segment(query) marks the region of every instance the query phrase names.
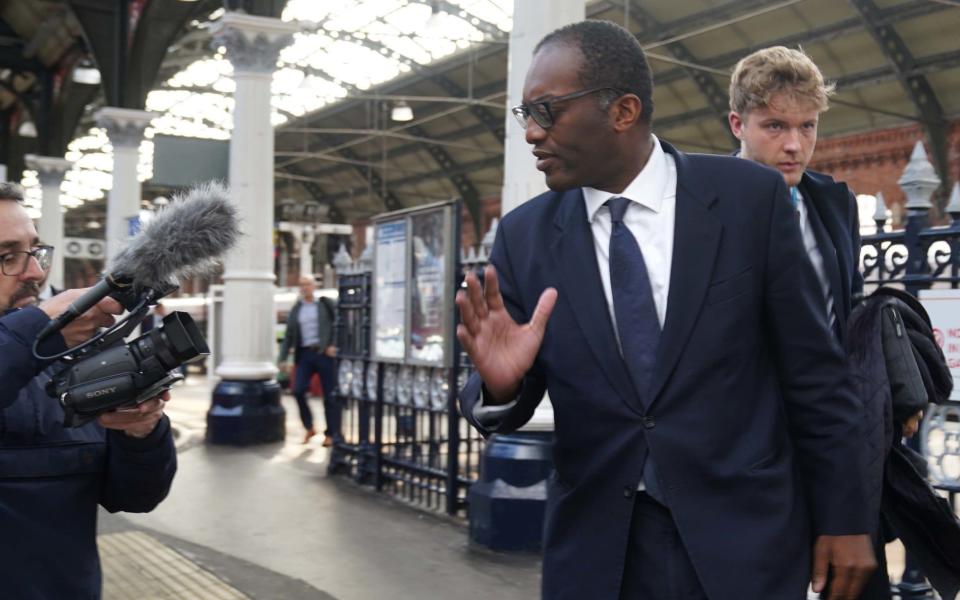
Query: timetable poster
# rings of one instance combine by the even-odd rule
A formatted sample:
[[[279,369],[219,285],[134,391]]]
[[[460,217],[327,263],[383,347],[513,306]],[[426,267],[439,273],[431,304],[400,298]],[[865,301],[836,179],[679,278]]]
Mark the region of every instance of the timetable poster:
[[[406,318],[407,220],[402,218],[398,220],[378,223],[375,227],[374,300],[374,356],[379,359],[398,360],[405,358],[405,332]]]

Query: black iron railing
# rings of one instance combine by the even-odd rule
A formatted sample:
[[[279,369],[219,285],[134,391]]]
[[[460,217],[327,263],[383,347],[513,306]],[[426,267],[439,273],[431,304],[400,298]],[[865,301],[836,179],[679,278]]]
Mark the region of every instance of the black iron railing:
[[[371,277],[369,260],[362,259],[341,269],[336,333],[339,351],[337,391],[343,412],[343,438],[335,444],[330,463],[331,472],[349,476],[380,491],[428,509],[466,516],[467,489],[479,478],[479,466],[485,440],[460,415],[455,395],[470,374],[469,360],[459,350],[452,367],[433,367],[379,362],[370,359]],[[456,272],[462,275],[466,269],[483,268],[487,251],[482,248],[462,255]]]

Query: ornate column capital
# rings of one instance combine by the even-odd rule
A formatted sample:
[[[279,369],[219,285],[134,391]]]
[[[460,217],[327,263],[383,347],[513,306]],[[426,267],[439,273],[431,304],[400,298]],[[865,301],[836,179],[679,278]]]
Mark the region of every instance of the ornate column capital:
[[[73,163],[63,158],[51,157],[28,154],[24,156],[26,165],[31,169],[37,171],[41,186],[55,186],[59,187],[65,175],[72,167]]]
[[[237,12],[227,12],[213,27],[213,46],[225,46],[227,59],[231,62],[235,70],[259,73],[271,73],[275,70],[280,51],[292,41],[294,32],[300,31],[298,25],[275,18],[255,16]]]
[[[98,126],[105,129],[112,145],[116,147],[139,147],[144,131],[153,118],[157,117],[158,113],[132,109],[113,107],[104,107],[95,113],[94,117]]]

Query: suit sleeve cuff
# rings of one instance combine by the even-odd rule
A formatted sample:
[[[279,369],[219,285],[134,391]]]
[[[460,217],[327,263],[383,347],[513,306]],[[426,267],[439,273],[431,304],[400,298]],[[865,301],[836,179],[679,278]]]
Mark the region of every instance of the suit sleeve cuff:
[[[479,401],[473,406],[473,416],[477,422],[490,431],[495,432],[502,424],[507,416],[516,406],[518,402],[517,398],[505,404],[490,405],[485,402],[485,397],[487,393],[485,386],[482,386]]]

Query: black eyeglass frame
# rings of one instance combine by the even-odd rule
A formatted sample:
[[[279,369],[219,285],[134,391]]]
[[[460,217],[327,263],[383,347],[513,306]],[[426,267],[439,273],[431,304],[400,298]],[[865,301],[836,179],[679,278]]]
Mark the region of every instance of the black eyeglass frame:
[[[551,106],[556,103],[576,99],[596,92],[609,90],[616,91],[621,95],[634,92],[613,86],[603,86],[590,88],[542,101],[521,104],[511,108],[511,112],[525,129],[529,119],[533,118],[534,122],[543,129],[548,129],[556,123]],[[534,107],[542,107],[543,113],[531,109]]]
[[[28,251],[14,251],[0,254],[0,271],[3,275],[8,276],[16,277],[21,275],[27,271],[29,267],[29,257],[35,258],[42,271],[48,271],[51,267],[54,247],[47,245],[40,245]],[[22,261],[22,266],[17,273],[7,273],[7,259],[12,255],[19,255],[24,253],[28,257]]]

